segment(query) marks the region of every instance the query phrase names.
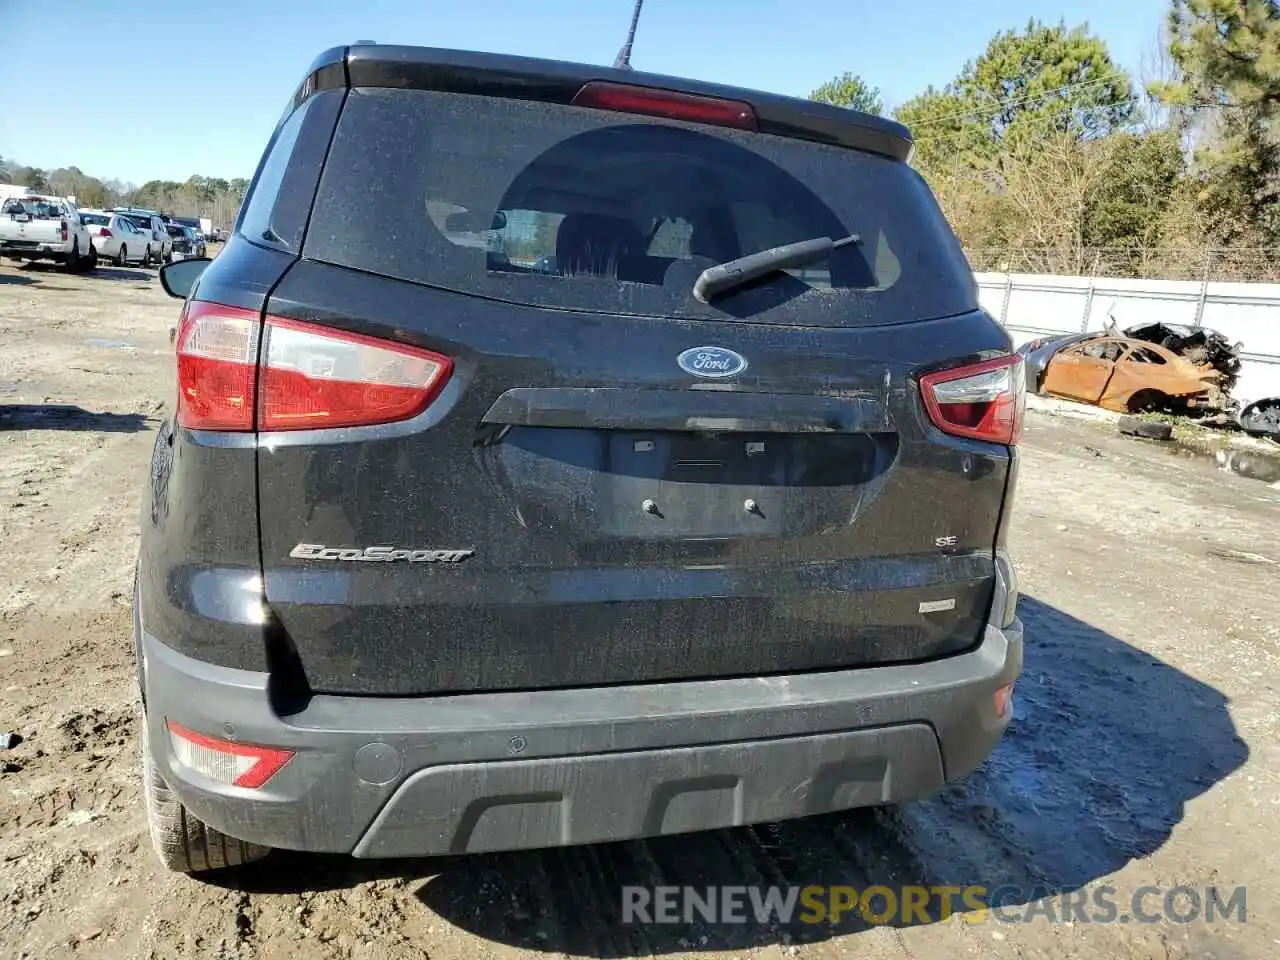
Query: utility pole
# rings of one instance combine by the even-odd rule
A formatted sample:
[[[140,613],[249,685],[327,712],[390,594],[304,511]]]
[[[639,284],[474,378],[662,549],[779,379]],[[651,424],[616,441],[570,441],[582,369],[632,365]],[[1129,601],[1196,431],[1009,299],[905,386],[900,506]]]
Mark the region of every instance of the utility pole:
[[[631,69],[630,58],[643,0],[635,0],[631,22],[626,39],[614,62],[614,67],[618,69]]]

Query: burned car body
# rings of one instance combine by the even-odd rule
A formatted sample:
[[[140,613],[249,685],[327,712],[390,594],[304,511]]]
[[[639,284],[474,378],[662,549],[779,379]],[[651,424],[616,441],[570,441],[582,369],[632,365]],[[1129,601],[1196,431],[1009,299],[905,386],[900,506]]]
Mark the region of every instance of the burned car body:
[[[1230,394],[1239,376],[1241,343],[1232,344],[1220,334],[1212,330],[1165,323],[1154,323],[1130,328],[1124,331],[1124,336],[1159,345],[1191,363],[1200,366],[1209,366],[1220,373],[1219,385],[1224,392]]]
[[[1058,352],[1071,345],[1100,335],[1096,333],[1074,333],[1034,339],[1023,344],[1016,349],[1023,358],[1025,379],[1028,389],[1037,393],[1041,392],[1044,374],[1049,363]]]
[[[1069,344],[1054,354],[1046,367],[1040,385],[1042,392],[1126,413],[1155,410],[1202,414],[1226,411],[1230,405],[1229,389],[1223,385],[1229,376],[1208,363],[1194,363],[1170,349],[1147,340],[1126,337],[1101,335]]]
[[[1155,409],[1201,416],[1217,416],[1250,434],[1280,441],[1280,397],[1243,395],[1236,391],[1241,369],[1242,343],[1232,343],[1215,330],[1168,323],[1151,323],[1120,330],[1112,323],[1105,332],[1073,333],[1033,339],[1017,348],[1024,359],[1027,387],[1034,392],[1053,394],[1123,412]],[[1112,354],[1110,369],[1104,364],[1086,370],[1070,359],[1060,367],[1051,385],[1046,385],[1051,364],[1067,350],[1103,340],[1151,345],[1159,358],[1173,357],[1179,362],[1170,368],[1168,363],[1150,363],[1151,357],[1096,348],[1095,352]],[[1131,358],[1116,380],[1114,366],[1123,355]],[[1149,361],[1140,367],[1133,360]]]

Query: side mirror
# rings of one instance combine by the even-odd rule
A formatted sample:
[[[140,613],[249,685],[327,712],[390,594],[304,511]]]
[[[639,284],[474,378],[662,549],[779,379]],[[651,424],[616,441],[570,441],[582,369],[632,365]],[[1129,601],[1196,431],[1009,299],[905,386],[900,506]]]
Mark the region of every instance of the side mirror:
[[[192,258],[173,262],[162,266],[159,273],[160,281],[165,292],[172,297],[185,300],[199,278],[212,260],[208,258]]]

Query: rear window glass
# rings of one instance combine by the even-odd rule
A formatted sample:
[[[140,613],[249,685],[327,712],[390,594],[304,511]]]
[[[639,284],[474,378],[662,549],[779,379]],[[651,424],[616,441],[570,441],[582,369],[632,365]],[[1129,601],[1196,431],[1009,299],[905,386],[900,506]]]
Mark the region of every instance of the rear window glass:
[[[1123,345],[1114,341],[1096,341],[1083,347],[1083,354],[1093,358],[1111,361],[1117,361],[1124,351]]]
[[[101,214],[81,214],[81,222],[86,225],[107,226],[110,221],[109,216]]]
[[[1165,359],[1153,350],[1141,347],[1134,347],[1130,353],[1128,359],[1133,362],[1152,364],[1159,365],[1165,364]]]
[[[340,118],[313,208],[303,254],[311,258],[470,294],[547,307],[627,314],[698,318],[712,317],[829,326],[900,322],[943,316],[976,309],[975,286],[965,258],[923,181],[905,164],[875,155],[785,138],[572,107],[440,92],[381,89],[353,89]],[[702,303],[690,295],[699,272],[718,263],[795,241],[851,234],[861,239],[824,259]]]
[[[0,209],[4,214],[18,215],[25,214],[38,219],[45,219],[65,217],[67,213],[65,206],[58,201],[39,198],[12,198],[5,201]]]

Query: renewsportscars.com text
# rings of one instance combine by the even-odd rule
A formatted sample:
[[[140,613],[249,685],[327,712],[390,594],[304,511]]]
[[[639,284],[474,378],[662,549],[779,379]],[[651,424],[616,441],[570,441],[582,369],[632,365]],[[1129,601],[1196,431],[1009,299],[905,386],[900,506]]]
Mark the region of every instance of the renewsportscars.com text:
[[[968,922],[1029,923],[1039,921],[1080,924],[1139,923],[1246,922],[1246,888],[1141,886],[1126,894],[1107,884],[1066,893],[1006,886],[870,886],[865,888],[813,885],[784,887],[730,886],[710,887],[622,887],[622,922],[628,924],[688,924],[696,921],[727,924],[799,922],[813,924],[849,922],[901,925],[944,921],[958,915]]]

